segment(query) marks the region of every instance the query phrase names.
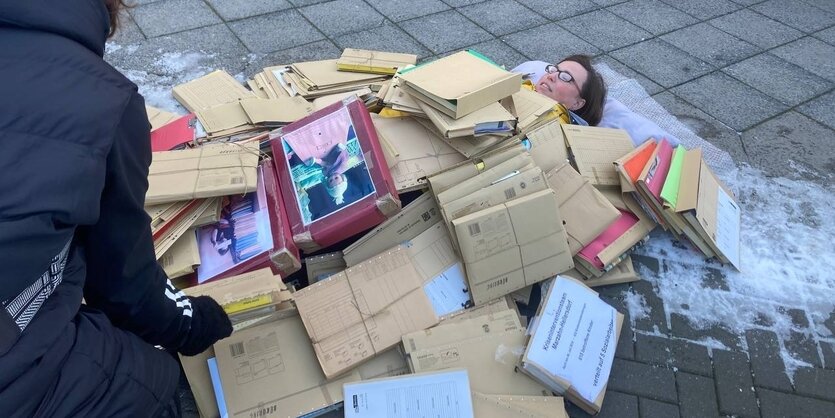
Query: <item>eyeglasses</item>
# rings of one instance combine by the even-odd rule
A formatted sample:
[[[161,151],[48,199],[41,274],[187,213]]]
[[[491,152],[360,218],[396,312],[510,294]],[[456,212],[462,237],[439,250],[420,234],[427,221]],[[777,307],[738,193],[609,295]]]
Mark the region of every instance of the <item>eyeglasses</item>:
[[[568,83],[572,83],[577,89],[579,95],[581,93],[581,89],[572,74],[566,71],[559,69],[557,65],[549,64],[545,66],[545,71],[550,74],[557,74],[558,78],[562,81]]]

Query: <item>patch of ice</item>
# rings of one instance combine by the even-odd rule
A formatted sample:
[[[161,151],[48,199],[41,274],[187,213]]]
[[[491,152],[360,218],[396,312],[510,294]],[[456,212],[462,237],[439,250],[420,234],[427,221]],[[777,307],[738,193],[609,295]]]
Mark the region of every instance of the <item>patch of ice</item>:
[[[634,290],[630,289],[623,292],[624,301],[629,314],[632,327],[634,328],[636,321],[646,318],[651,314],[651,308],[647,303],[643,295],[636,293]]]

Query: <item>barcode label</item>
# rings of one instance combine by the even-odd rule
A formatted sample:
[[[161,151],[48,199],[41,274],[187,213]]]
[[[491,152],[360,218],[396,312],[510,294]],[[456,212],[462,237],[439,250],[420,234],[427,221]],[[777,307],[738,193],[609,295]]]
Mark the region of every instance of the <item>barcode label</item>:
[[[241,176],[231,177],[231,184],[241,184],[244,182],[244,178]]]
[[[471,237],[477,235],[481,233],[480,229],[480,225],[477,223],[472,224],[468,225],[469,232]]]
[[[230,350],[232,357],[235,357],[240,356],[245,354],[244,346],[243,342],[238,342],[230,345]]]
[[[517,194],[516,193],[515,188],[511,187],[512,188],[505,189],[505,191],[504,191],[506,199],[511,199],[515,198]]]

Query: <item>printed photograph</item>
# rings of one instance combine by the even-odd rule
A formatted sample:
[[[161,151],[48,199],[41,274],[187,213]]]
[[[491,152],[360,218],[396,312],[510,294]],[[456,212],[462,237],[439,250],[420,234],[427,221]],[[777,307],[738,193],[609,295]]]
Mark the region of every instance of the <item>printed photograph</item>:
[[[271,249],[273,245],[265,190],[263,182],[261,168],[259,167],[257,191],[243,195],[235,195],[223,197],[223,201],[220,220],[216,224],[200,227],[197,231],[198,246],[201,262],[198,268],[198,282],[202,283],[215,277],[250,259]]]
[[[285,160],[291,174],[294,186],[296,200],[305,226],[333,214],[374,193],[375,189],[364,156],[364,152],[356,135],[354,127],[347,109],[342,108],[282,137]]]

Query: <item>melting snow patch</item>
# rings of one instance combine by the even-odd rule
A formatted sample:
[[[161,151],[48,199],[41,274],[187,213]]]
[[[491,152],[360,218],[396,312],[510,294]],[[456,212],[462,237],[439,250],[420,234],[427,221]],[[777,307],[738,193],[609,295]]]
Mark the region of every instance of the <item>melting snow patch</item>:
[[[647,303],[643,295],[638,294],[633,290],[623,291],[624,301],[627,309],[629,313],[630,321],[633,328],[637,320],[647,318],[651,313],[651,307],[647,305]]]

